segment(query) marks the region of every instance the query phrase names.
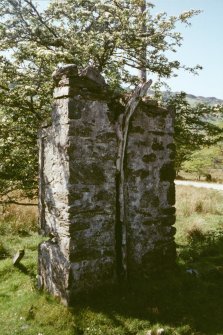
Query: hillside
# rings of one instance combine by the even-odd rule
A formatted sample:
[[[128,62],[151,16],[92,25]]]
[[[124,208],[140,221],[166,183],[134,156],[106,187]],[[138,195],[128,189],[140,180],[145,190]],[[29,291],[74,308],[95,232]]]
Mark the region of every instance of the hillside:
[[[196,96],[191,94],[187,94],[187,98],[188,102],[192,105],[194,105],[198,103],[205,103],[211,106],[213,106],[219,104],[223,104],[223,100],[214,97],[210,97]]]
[[[202,103],[207,104],[211,106],[217,105],[219,104],[223,104],[223,100],[214,97],[210,97],[196,96],[191,94],[187,94],[186,96],[189,103],[193,106],[199,103]],[[180,92],[172,92],[166,91],[162,93],[165,100],[171,95],[174,95]]]

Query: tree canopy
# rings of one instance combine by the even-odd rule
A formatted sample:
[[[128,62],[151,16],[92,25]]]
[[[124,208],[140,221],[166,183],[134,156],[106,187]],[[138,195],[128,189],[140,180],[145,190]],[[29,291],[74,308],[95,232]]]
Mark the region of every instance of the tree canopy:
[[[196,175],[199,181],[201,177],[206,177],[207,182],[212,180],[212,172],[215,171],[222,170],[223,162],[223,149],[222,144],[220,144],[212,146],[203,148],[203,149],[196,151],[193,152],[190,156],[188,160],[183,163],[182,167],[184,171],[191,173]]]
[[[168,99],[167,105],[175,109],[176,113],[175,130],[175,140],[177,147],[176,159],[175,164],[177,174],[179,173],[183,163],[189,159],[194,152],[205,147],[208,147],[222,140],[222,127],[216,124],[216,120],[222,120],[223,112],[223,105],[210,106],[206,104],[202,103],[193,106],[187,101],[185,92],[182,92],[173,96]]]
[[[179,69],[183,68],[194,73],[201,67],[197,65],[193,68],[188,67],[175,60],[168,58],[167,51],[174,54],[181,45],[183,38],[181,34],[175,31],[176,24],[180,22],[190,26],[190,19],[200,11],[191,10],[176,16],[169,16],[165,13],[152,15],[153,4],[149,2],[145,11],[140,10],[145,0],[51,0],[46,10],[40,10],[32,0],[1,0],[0,7],[0,142],[0,182],[1,194],[7,194],[15,189],[21,189],[30,196],[35,194],[37,186],[37,156],[36,135],[41,123],[49,118],[53,85],[51,78],[52,73],[58,65],[70,63],[74,63],[82,67],[93,64],[106,78],[108,83],[114,90],[119,91],[127,87],[131,89],[139,83],[139,79],[132,70],[146,68],[148,72],[156,74],[158,78],[168,78],[175,75]],[[146,47],[146,60],[144,53]]]

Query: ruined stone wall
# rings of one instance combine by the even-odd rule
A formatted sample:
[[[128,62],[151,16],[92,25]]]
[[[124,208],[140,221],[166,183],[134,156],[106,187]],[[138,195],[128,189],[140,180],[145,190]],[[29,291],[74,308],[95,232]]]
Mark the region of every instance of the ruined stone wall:
[[[160,108],[150,100],[141,101],[130,123],[124,162],[124,192],[123,197],[124,219],[120,219],[120,179],[117,163],[119,141],[117,135],[117,116],[122,113],[104,80],[95,70],[90,68],[80,71],[74,66],[67,66],[55,72],[54,77],[56,86],[54,94],[54,105],[52,115],[52,125],[42,129],[39,136],[40,158],[40,189],[39,204],[41,230],[51,238],[39,246],[39,285],[69,303],[73,294],[106,284],[148,273],[160,265],[173,264],[175,259],[174,232],[173,227],[175,210],[173,206],[175,201],[174,176],[173,116],[170,111]]]
[[[148,275],[154,270],[162,269],[171,265],[175,257],[175,245],[173,237],[175,233],[175,228],[171,226],[175,223],[175,188],[174,184],[175,172],[174,168],[175,146],[173,142],[173,124],[174,116],[172,112],[160,107],[148,100],[141,103],[137,111],[133,117],[129,133],[127,149],[126,167],[127,209],[127,216],[128,270],[130,277],[135,275],[142,274]]]

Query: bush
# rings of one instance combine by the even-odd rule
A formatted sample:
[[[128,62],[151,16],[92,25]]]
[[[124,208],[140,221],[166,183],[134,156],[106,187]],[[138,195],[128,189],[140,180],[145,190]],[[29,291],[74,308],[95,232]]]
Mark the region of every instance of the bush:
[[[206,240],[205,239],[206,237],[204,232],[203,232],[201,227],[195,225],[188,229],[188,231],[186,233],[186,237],[189,243],[192,244],[201,243]]]

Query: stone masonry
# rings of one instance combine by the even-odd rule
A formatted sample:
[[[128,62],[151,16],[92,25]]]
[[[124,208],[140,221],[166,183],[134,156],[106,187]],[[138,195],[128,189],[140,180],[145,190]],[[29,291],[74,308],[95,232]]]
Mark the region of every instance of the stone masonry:
[[[175,260],[174,228],[175,216],[174,160],[175,148],[173,141],[173,112],[159,107],[151,98],[139,99],[138,106],[129,123],[128,133],[123,159],[123,174],[117,167],[120,138],[123,128],[122,123],[125,118],[125,99],[113,94],[100,74],[91,67],[79,71],[75,65],[68,65],[56,71],[53,76],[55,82],[54,101],[51,126],[42,128],[39,135],[40,158],[39,199],[40,223],[42,232],[50,237],[48,241],[41,243],[39,247],[39,286],[60,297],[63,302],[69,304],[75,294],[119,281],[132,280],[140,276],[147,276],[155,269],[173,265]]]

